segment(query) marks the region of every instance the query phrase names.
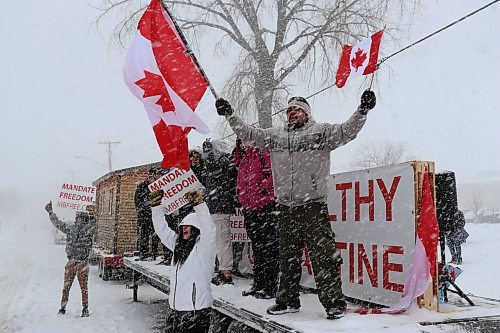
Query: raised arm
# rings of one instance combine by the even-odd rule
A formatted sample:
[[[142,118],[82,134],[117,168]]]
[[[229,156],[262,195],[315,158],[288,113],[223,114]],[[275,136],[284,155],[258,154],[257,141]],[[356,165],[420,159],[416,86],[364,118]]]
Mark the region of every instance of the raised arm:
[[[160,205],[164,193],[162,189],[151,193],[150,196],[150,204],[152,208],[152,215],[153,225],[156,233],[162,242],[166,247],[172,251],[174,250],[176,241],[178,236],[168,225],[165,219],[165,215],[163,209]]]
[[[217,111],[219,115],[224,115],[230,126],[238,138],[242,139],[248,142],[252,145],[260,147],[265,149],[270,147],[271,142],[272,138],[272,134],[269,130],[257,128],[255,128],[247,124],[239,117],[235,115],[233,110],[229,102],[224,99],[220,98],[216,100],[216,105]]]
[[[70,225],[60,220],[57,216],[53,211],[52,207],[52,203],[51,201],[45,206],[45,210],[48,212],[51,223],[59,230],[65,234],[67,234],[68,233],[70,229]]]
[[[323,130],[324,141],[326,142],[327,146],[331,151],[347,143],[355,138],[366,122],[368,111],[374,108],[376,103],[376,98],[374,93],[370,90],[366,90],[361,97],[361,102],[358,108],[348,120],[341,124],[325,124]]]

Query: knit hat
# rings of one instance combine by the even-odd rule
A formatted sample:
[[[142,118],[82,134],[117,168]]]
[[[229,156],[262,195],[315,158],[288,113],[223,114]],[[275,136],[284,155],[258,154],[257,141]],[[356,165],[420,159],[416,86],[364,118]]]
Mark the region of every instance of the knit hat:
[[[298,97],[293,97],[289,99],[288,104],[288,108],[292,107],[296,107],[302,109],[306,114],[309,120],[310,119],[312,118],[310,105],[309,104],[305,98],[296,96]]]

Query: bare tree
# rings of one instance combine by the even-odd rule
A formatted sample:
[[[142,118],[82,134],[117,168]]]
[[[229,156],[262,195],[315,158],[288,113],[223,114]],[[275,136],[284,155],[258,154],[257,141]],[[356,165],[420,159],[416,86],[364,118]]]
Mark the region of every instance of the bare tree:
[[[250,120],[254,120],[256,109],[259,126],[265,128],[272,127],[272,114],[283,107],[283,97],[287,96],[294,81],[310,83],[317,80],[331,82],[334,77],[340,49],[343,44],[355,42],[382,28],[388,19],[386,15],[389,11],[399,13],[400,17],[409,12],[413,14],[419,8],[420,0],[400,0],[396,1],[382,0],[266,0],[164,0],[163,3],[171,9],[176,20],[184,31],[192,32],[194,35],[211,31],[221,38],[213,45],[220,50],[224,46],[228,49],[239,51],[239,58],[223,91],[241,115]],[[117,27],[117,35],[120,41],[129,32],[146,5],[143,1],[123,0],[107,0],[102,2],[101,8],[102,14],[98,21],[114,10],[123,10],[125,18]]]
[[[351,167],[355,169],[364,169],[372,167],[392,165],[397,163],[402,162],[403,157],[407,151],[407,145],[401,142],[384,141],[382,142],[370,141],[369,143],[363,144],[355,151],[355,155],[351,163]]]
[[[480,190],[474,188],[472,196],[469,201],[469,205],[477,218],[479,212],[483,206],[484,204],[484,199]]]

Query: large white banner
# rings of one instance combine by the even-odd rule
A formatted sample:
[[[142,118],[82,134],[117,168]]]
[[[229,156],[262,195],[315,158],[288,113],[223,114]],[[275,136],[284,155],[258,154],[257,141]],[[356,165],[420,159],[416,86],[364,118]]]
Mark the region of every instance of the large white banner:
[[[333,231],[336,235],[337,246],[341,253],[343,263],[341,267],[343,290],[346,296],[375,303],[389,306],[401,297],[415,243],[415,205],[414,172],[412,164],[410,162],[391,166],[363,170],[332,175],[329,185],[328,207]]]

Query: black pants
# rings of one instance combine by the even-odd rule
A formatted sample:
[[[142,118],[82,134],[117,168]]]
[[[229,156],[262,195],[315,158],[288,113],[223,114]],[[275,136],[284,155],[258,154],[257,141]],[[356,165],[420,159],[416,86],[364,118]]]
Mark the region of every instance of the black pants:
[[[152,221],[151,216],[143,216],[139,215],[138,219],[139,231],[139,252],[141,256],[146,256],[152,254],[155,258],[158,254],[158,247],[160,243],[159,237],[154,233],[154,229]],[[151,243],[151,254],[149,248],[149,239],[152,234]]]
[[[210,325],[211,308],[207,308],[195,311],[179,311],[173,310],[169,308],[167,314],[165,332],[168,333],[208,333]]]
[[[278,273],[279,268],[278,253],[277,219],[275,210],[276,206],[272,204],[257,210],[244,210],[244,218],[248,236],[252,242],[252,246],[254,259],[254,267],[253,265],[254,277],[253,288],[259,290],[263,290],[267,293],[273,295],[277,292]]]
[[[346,304],[342,289],[341,277],[338,271],[342,260],[336,246],[333,232],[329,221],[327,203],[313,202],[301,206],[293,207],[278,205],[279,260],[280,264],[280,277],[276,303],[300,306],[299,291],[299,285],[301,277],[301,260],[304,244],[307,244],[315,278],[319,299],[325,309],[336,308],[345,308]]]

